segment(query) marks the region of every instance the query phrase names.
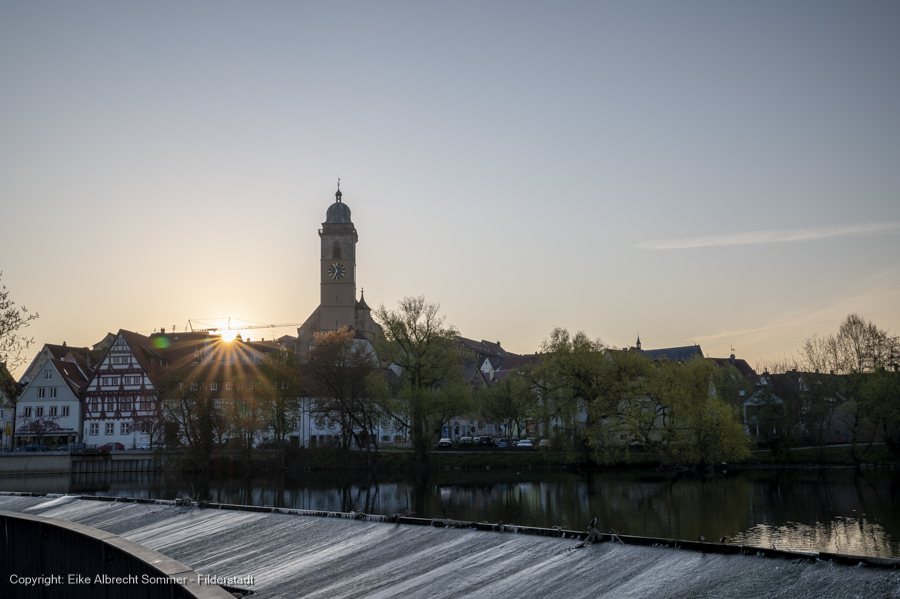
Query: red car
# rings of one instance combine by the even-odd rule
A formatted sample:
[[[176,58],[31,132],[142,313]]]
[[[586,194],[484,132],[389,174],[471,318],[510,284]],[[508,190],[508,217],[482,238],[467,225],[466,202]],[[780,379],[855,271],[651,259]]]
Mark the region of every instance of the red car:
[[[115,451],[124,451],[125,449],[124,445],[118,442],[108,443],[104,445],[98,447],[98,451],[106,453],[111,451],[115,448]]]

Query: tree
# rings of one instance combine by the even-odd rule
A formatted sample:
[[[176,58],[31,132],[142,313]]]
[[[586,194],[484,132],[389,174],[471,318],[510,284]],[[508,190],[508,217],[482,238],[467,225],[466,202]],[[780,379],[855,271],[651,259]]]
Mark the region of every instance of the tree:
[[[670,364],[676,370],[674,390],[675,399],[673,409],[675,417],[672,439],[669,445],[669,455],[675,462],[708,465],[723,461],[731,461],[747,457],[749,453],[745,431],[736,414],[736,408],[730,406],[722,399],[713,382],[715,366],[707,360],[697,358],[687,362]]]
[[[500,423],[508,435],[516,428],[518,437],[521,433],[523,422],[533,416],[538,402],[538,397],[529,378],[517,372],[511,372],[501,381],[480,388],[476,395],[476,406],[487,420]]]
[[[15,308],[15,302],[9,299],[9,292],[4,284],[0,288],[0,364],[5,364],[10,370],[14,369],[24,361],[22,355],[34,342],[33,338],[28,338],[20,332],[29,326],[35,320],[39,318],[39,313],[29,314],[26,307]],[[2,277],[2,271],[0,271],[0,277]]]
[[[377,452],[377,442],[370,442],[376,434],[378,426],[385,418],[380,405],[373,397],[371,377],[377,372],[377,363],[368,343],[354,338],[354,331],[348,327],[334,331],[315,334],[315,347],[309,354],[304,370],[305,388],[313,399],[313,412],[321,425],[335,424],[340,428],[343,448],[348,449],[352,440],[361,451],[368,466],[372,466],[374,462],[373,448]]]
[[[556,328],[542,344],[540,364],[526,371],[539,395],[539,408],[543,430],[556,430],[557,444],[570,443],[586,450],[598,444],[609,445],[602,439],[611,433],[609,415],[616,415],[623,391],[622,387],[632,380],[628,374],[619,371],[616,363],[612,360],[609,349],[600,339],[593,340],[581,331],[572,336],[565,328]]]
[[[158,385],[158,396],[162,404],[162,413],[166,424],[167,444],[183,447],[189,462],[188,467],[198,470],[207,470],[210,465],[210,460],[218,423],[223,417],[204,374],[206,369],[188,365],[183,367],[170,370]]]
[[[269,409],[265,406],[256,389],[265,383],[253,375],[246,375],[233,382],[233,388],[230,393],[226,390],[225,394],[228,400],[222,408],[224,419],[243,457],[246,467],[249,467],[258,431],[264,427]]]
[[[163,438],[165,430],[165,421],[161,407],[161,403],[154,398],[151,404],[153,408],[150,413],[135,416],[132,420],[132,426],[136,432],[148,435],[151,448]]]
[[[43,436],[57,433],[62,430],[57,421],[60,417],[51,415],[44,415],[31,418],[27,420],[18,430],[18,434],[25,433],[36,437],[39,447],[42,441]]]
[[[389,397],[384,405],[394,424],[410,432],[416,463],[419,467],[427,466],[427,452],[437,438],[432,434],[436,429],[439,436],[440,424],[437,420],[449,412],[462,413],[468,408],[470,396],[465,386],[461,360],[454,343],[457,332],[455,328],[444,323],[444,317],[439,314],[439,305],[426,302],[424,296],[406,297],[400,301],[396,311],[389,311],[382,304],[372,315],[382,328],[381,334],[376,335],[374,344],[378,358],[386,365],[393,365],[399,373]]]
[[[839,327],[837,334],[822,337],[815,335],[805,341],[801,351],[804,361],[802,366],[806,369],[824,373],[831,372],[842,374],[857,372],[873,372],[878,368],[892,368],[900,362],[900,337],[878,328],[875,324],[855,314],[850,314]]]
[[[287,437],[294,428],[299,414],[299,401],[301,382],[300,361],[294,353],[283,350],[277,350],[266,355],[261,364],[262,382],[257,387],[255,391],[267,423],[272,429],[275,441],[280,444],[284,444]]]

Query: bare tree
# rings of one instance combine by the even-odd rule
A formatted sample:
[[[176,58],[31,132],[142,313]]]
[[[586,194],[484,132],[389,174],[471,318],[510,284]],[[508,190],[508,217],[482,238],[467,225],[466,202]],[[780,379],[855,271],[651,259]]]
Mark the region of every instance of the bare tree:
[[[341,429],[342,444],[346,450],[352,440],[356,443],[369,466],[373,464],[371,436],[376,434],[377,427],[385,418],[380,405],[371,395],[369,385],[369,377],[375,373],[377,366],[375,358],[368,345],[355,340],[352,330],[347,327],[338,330],[315,335],[315,347],[310,353],[304,369],[305,386],[314,399],[314,412],[320,424],[337,424]]]
[[[15,308],[15,302],[9,299],[9,292],[3,284],[0,288],[0,363],[5,364],[11,370],[22,364],[24,360],[22,355],[34,342],[33,338],[29,338],[22,334],[22,330],[27,328],[33,321],[39,318],[39,313],[29,314],[25,306]]]
[[[25,433],[33,435],[37,438],[37,442],[40,447],[43,436],[55,434],[62,430],[58,423],[59,416],[47,415],[34,417],[28,420],[19,428],[18,433]]]
[[[844,374],[856,372],[873,372],[878,368],[891,368],[900,361],[900,337],[880,328],[856,314],[850,314],[840,326],[837,334],[824,336],[815,335],[805,341],[801,350],[802,366],[808,370]]]

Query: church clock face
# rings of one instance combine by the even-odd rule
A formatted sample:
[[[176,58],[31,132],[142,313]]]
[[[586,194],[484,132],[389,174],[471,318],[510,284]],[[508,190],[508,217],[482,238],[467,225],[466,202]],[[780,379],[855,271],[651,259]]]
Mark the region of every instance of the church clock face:
[[[341,279],[345,275],[346,271],[343,265],[339,263],[333,263],[329,268],[328,273],[331,278],[335,280]]]

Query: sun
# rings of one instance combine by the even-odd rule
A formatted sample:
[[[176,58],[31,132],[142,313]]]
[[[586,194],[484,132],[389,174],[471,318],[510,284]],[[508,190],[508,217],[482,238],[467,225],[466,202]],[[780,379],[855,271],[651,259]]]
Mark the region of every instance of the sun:
[[[221,337],[223,341],[230,342],[236,338],[238,334],[238,330],[226,330],[221,332]]]

